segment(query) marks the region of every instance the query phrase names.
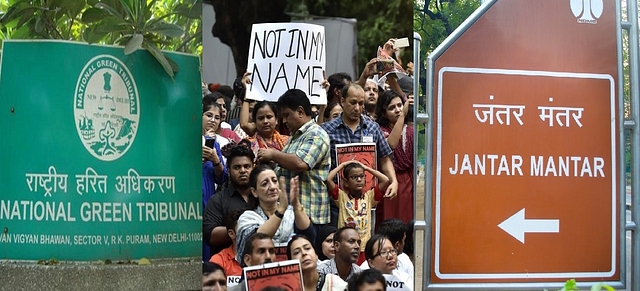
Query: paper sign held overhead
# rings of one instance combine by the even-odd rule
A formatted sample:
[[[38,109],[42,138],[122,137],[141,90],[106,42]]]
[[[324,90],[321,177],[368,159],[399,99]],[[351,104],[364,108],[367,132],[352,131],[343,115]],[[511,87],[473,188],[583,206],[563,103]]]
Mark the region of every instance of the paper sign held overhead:
[[[287,90],[296,88],[305,92],[312,104],[326,104],[326,91],[320,85],[323,80],[323,74],[326,62],[324,26],[298,23],[264,23],[253,25],[251,35],[247,71],[251,73],[250,77],[253,84],[247,86],[247,99],[276,101]]]

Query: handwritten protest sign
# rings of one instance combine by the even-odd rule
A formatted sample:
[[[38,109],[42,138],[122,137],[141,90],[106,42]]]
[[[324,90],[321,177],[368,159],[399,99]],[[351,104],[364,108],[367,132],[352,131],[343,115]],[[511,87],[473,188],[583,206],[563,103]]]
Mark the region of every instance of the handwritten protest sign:
[[[276,263],[272,263],[256,266],[247,267],[243,269],[245,280],[245,286],[247,291],[260,291],[267,287],[278,287],[288,291],[293,291],[304,290],[304,286],[302,280],[302,275],[299,260],[290,260]]]
[[[251,73],[252,84],[247,87],[246,99],[276,101],[286,90],[296,88],[304,91],[312,104],[326,104],[326,91],[320,85],[323,80],[323,73],[326,61],[325,44],[325,34],[323,26],[299,23],[265,23],[252,25],[247,71]]]
[[[347,161],[356,160],[365,165],[373,169],[377,169],[376,143],[352,143],[350,144],[336,144],[336,159],[338,165]],[[363,189],[372,189],[377,183],[377,178],[367,171],[364,171],[366,182]],[[339,173],[338,178],[338,186],[341,182],[342,173]]]

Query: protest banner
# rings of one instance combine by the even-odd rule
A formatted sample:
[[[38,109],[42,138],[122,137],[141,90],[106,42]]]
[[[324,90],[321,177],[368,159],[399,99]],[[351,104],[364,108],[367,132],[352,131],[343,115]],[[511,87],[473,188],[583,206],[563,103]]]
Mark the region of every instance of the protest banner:
[[[295,291],[304,290],[304,285],[302,279],[302,275],[299,260],[290,260],[281,262],[264,264],[265,265],[253,266],[247,267],[243,269],[245,280],[245,286],[247,291],[260,291],[268,287],[278,287],[288,291]]]
[[[247,87],[246,98],[254,100],[261,100],[276,101],[286,90],[296,88],[304,91],[312,104],[327,104],[326,91],[321,86],[326,61],[325,44],[325,34],[323,26],[299,23],[264,23],[252,25],[247,71],[251,73],[250,78],[252,83]]]
[[[385,278],[386,284],[386,290],[389,291],[410,291],[412,290],[411,286],[408,286],[403,280],[396,276],[395,275],[383,274]]]
[[[351,143],[349,144],[336,144],[336,157],[337,165],[352,160],[356,160],[365,165],[373,169],[377,169],[376,143]],[[363,189],[370,189],[377,185],[377,178],[367,171],[364,171],[366,183]],[[338,184],[340,187],[341,183],[342,173],[338,173]]]
[[[276,260],[276,262],[279,262],[288,260],[287,253],[287,243],[283,243],[279,244],[275,244]]]

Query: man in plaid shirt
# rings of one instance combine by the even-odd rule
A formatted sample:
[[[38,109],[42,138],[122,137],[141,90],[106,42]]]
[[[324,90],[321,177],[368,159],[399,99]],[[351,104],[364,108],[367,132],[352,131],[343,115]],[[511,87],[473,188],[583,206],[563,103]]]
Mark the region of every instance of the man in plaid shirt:
[[[398,185],[391,157],[392,151],[383,135],[379,125],[374,121],[364,115],[364,91],[362,87],[357,84],[348,84],[343,89],[341,100],[343,107],[343,112],[340,117],[322,124],[322,127],[330,137],[331,147],[330,152],[330,156],[336,157],[336,144],[363,143],[376,143],[376,149],[378,157],[378,169],[390,179],[390,183],[385,192],[385,197],[393,198],[397,195]],[[337,167],[337,161],[333,161],[331,169]]]
[[[320,126],[316,124],[312,117],[311,105],[308,98],[304,92],[298,89],[290,89],[281,96],[278,101],[279,112],[285,125],[289,128],[291,135],[281,152],[273,149],[260,149],[257,154],[257,162],[273,161],[278,164],[277,174],[281,177],[285,177],[288,185],[290,178],[299,175],[300,187],[300,201],[311,221],[317,228],[330,222],[330,209],[329,196],[324,182],[328,175],[331,166],[330,149],[330,140],[328,135]]]

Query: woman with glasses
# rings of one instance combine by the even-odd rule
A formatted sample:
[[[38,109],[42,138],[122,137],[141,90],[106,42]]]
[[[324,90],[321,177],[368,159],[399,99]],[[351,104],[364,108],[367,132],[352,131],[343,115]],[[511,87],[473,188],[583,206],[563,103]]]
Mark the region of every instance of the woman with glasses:
[[[371,269],[375,269],[381,272],[385,277],[387,281],[399,281],[410,290],[413,290],[414,282],[412,276],[396,269],[397,263],[397,251],[391,242],[386,236],[379,234],[374,234],[366,244],[364,254]]]
[[[222,185],[228,178],[228,173],[224,161],[220,145],[217,139],[220,138],[215,134],[215,130],[219,125],[221,118],[221,109],[216,105],[212,103],[210,104],[203,104],[202,129],[202,187],[203,211],[206,206],[207,201],[212,197],[216,190],[216,185]],[[208,246],[203,241],[203,261],[209,261],[210,257],[210,251]]]
[[[215,134],[219,136],[224,138],[224,142],[221,138],[220,142],[220,147],[224,147],[227,143],[231,142],[238,143],[240,140],[239,136],[231,129],[222,127],[223,123],[230,127],[229,125],[224,122],[226,113],[226,109],[225,97],[221,94],[217,92],[213,92],[215,93],[208,94],[203,97],[203,105],[208,104],[217,105],[220,109],[220,120],[214,130]]]

